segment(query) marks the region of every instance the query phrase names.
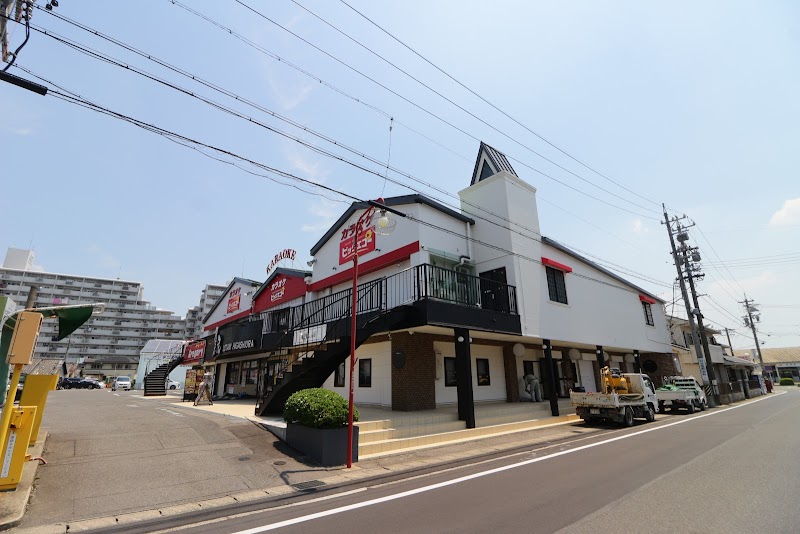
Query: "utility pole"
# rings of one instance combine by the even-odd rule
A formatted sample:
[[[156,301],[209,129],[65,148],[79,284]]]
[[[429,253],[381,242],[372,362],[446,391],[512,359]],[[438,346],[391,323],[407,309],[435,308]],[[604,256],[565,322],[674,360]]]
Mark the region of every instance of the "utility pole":
[[[726,334],[727,339],[729,348],[730,348],[731,356],[735,356],[734,354],[732,345],[730,337],[729,329],[726,327],[724,330]]]
[[[705,352],[706,364],[712,370],[709,374],[714,380],[718,382],[716,370],[714,368],[707,337],[703,321],[703,316],[700,310],[698,298],[694,282],[695,275],[692,271],[687,254],[687,248],[685,244],[682,244],[682,254],[685,264],[686,272],[693,301],[701,342]],[[714,401],[718,407],[721,404],[718,392],[712,381],[712,388]]]
[[[752,313],[753,311],[758,312],[754,302],[752,299],[747,299],[745,294],[745,300],[739,303],[744,305],[747,315],[745,318],[745,325],[751,328],[756,347],[756,349],[762,371],[762,377],[766,370],[761,351],[754,320]],[[760,315],[756,315],[756,319],[760,320]]]
[[[676,247],[672,225],[665,207],[662,203],[664,215],[664,223],[667,228],[670,240],[672,256],[676,267],[682,296],[686,310],[699,367],[704,384],[711,386],[712,395],[709,399],[719,406],[719,400],[716,394],[708,370],[709,366],[713,370],[713,366],[707,346],[702,346],[695,321],[695,315],[688,294],[684,277],[684,271],[682,267],[688,263],[685,257],[685,253],[680,255]],[[681,243],[687,240],[688,236],[678,222],[675,233]],[[676,223],[680,219],[674,218]]]

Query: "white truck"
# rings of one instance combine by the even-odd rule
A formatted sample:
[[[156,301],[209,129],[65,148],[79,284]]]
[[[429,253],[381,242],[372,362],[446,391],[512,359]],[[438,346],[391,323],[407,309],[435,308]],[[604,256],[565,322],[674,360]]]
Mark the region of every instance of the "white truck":
[[[649,377],[645,374],[631,373],[622,374],[618,370],[605,367],[601,372],[601,391],[596,393],[570,391],[571,403],[577,413],[588,425],[604,419],[622,423],[626,426],[632,426],[634,419],[642,418],[649,422],[654,421],[658,408],[655,387]]]
[[[702,387],[694,377],[675,376],[665,378],[663,386],[659,388],[656,392],[659,410],[663,411],[667,408],[674,410],[682,408],[687,409],[690,414],[697,410],[704,411],[708,404],[706,395]]]

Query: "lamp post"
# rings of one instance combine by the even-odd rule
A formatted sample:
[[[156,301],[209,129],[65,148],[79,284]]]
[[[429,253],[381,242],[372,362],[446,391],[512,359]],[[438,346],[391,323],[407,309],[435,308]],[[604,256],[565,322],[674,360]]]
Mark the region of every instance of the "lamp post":
[[[354,390],[356,350],[357,310],[357,289],[358,267],[358,256],[356,247],[354,247],[353,260],[353,277],[352,294],[351,317],[350,348],[350,369],[349,388],[348,411],[348,430],[347,453],[347,468],[352,468],[352,463],[353,435],[354,431],[353,424],[354,402]]]

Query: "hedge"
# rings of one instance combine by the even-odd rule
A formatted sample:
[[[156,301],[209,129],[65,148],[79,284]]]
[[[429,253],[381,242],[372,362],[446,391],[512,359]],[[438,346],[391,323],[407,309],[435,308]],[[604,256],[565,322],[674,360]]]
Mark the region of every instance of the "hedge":
[[[340,428],[348,424],[348,402],[340,395],[332,391],[319,388],[301,390],[293,394],[287,399],[284,410],[284,418],[287,423],[296,424],[319,429],[331,429]],[[358,421],[358,410],[354,407],[353,421]]]
[[[793,378],[783,377],[780,380],[779,385],[784,386],[794,386],[795,384]]]

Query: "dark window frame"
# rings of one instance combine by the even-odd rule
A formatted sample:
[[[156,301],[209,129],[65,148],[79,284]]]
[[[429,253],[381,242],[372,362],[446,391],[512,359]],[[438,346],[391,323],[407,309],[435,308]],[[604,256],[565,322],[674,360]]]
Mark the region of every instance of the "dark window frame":
[[[358,360],[359,366],[359,380],[358,384],[360,388],[368,388],[372,387],[372,358],[366,358]]]
[[[345,368],[345,362],[342,362],[336,369],[334,373],[334,387],[345,387],[345,377],[346,373]]]
[[[567,305],[568,304],[568,300],[566,288],[565,273],[562,271],[549,266],[545,266],[549,296],[550,301],[556,302]]]
[[[652,307],[650,303],[642,301],[642,306],[645,317],[646,324],[649,326],[654,326],[654,320],[652,311]]]
[[[476,358],[476,377],[478,386],[490,386],[491,384],[490,369],[489,358]],[[485,374],[481,372],[482,365],[485,365]]]
[[[444,371],[445,387],[457,387],[456,362],[456,357],[445,357],[443,363]],[[448,369],[448,364],[451,364],[452,369]]]

